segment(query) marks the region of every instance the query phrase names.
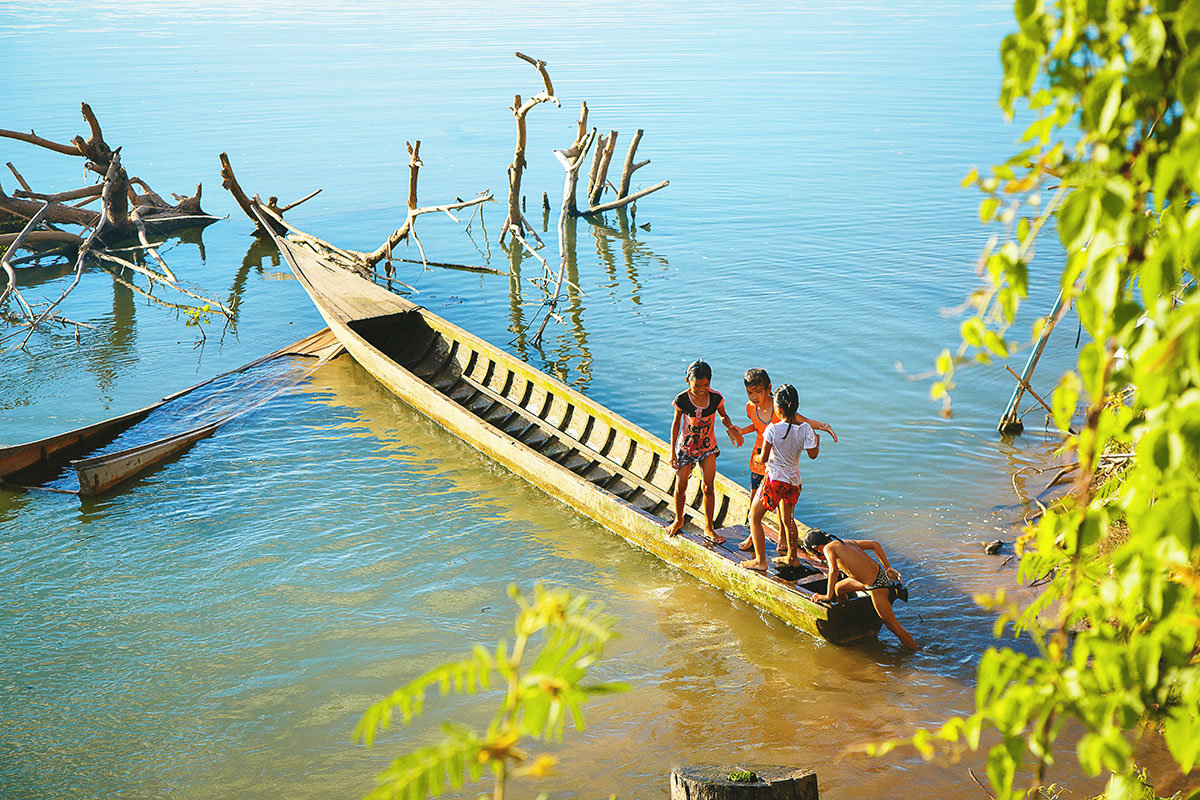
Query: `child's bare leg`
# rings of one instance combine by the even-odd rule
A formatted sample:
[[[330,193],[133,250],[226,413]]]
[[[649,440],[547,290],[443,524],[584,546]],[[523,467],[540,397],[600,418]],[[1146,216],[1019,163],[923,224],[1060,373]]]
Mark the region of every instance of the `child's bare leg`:
[[[742,568],[766,572],[768,567],[765,555],[765,534],[762,522],[766,510],[757,496],[751,510],[750,526],[751,530],[751,537],[754,553],[754,559],[741,562],[738,566]]]
[[[777,510],[777,529],[780,537],[777,543],[776,549],[779,556],[789,555],[787,548],[788,548],[785,518],[784,504],[781,502]]]
[[[716,471],[715,466],[715,454],[705,458],[701,463],[703,487],[705,522],[705,535],[715,544],[721,544],[725,543],[725,538],[716,532],[713,521],[715,510],[715,493],[714,484]]]
[[[799,564],[799,548],[800,550],[798,531],[794,516],[794,504],[788,508],[786,515],[788,539],[788,564],[794,566]]]
[[[873,604],[877,613],[883,621],[887,628],[894,633],[905,647],[915,651],[920,649],[913,638],[900,624],[895,616],[890,600],[888,588],[881,588],[870,591]]]
[[[678,467],[675,481],[674,504],[675,520],[671,525],[665,526],[668,537],[677,535],[683,527],[685,519],[684,512],[687,491],[692,465]]]
[[[837,583],[835,587],[836,600],[840,601],[845,599],[851,594],[856,592],[866,590],[866,585],[854,578],[844,578]]]
[[[781,555],[774,560],[775,564],[782,565],[795,566],[799,564],[799,553],[798,531],[794,518],[794,505],[781,504],[781,518],[779,551]]]
[[[752,536],[748,533],[747,537],[743,541],[738,544],[738,549],[742,551],[748,551],[752,550],[753,544]],[[761,489],[761,483],[751,495],[750,508],[747,512],[746,519],[747,526],[749,524],[751,511]]]

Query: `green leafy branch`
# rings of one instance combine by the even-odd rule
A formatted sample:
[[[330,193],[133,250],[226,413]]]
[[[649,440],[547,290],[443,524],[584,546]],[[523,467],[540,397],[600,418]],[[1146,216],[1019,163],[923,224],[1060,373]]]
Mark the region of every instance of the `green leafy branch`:
[[[555,764],[555,758],[544,754],[533,758],[517,747],[526,738],[541,741],[561,740],[568,723],[579,730],[585,726],[581,707],[593,696],[626,690],[624,683],[585,683],[587,671],[602,658],[604,646],[614,636],[611,620],[584,596],[575,596],[565,590],[537,587],[531,601],[510,587],[510,595],[519,608],[511,642],[502,640],[493,651],[477,645],[468,657],[433,668],[368,708],[354,729],[354,738],[371,747],[377,732],[389,730],[398,715],[404,725],[423,713],[427,692],[436,687],[442,695],[479,693],[496,687],[503,692],[500,705],[486,733],[481,735],[464,726],[445,724],[441,741],[398,758],[377,778],[379,786],[367,797],[414,799],[439,797],[448,789],[460,789],[466,777],[479,781],[485,766],[494,776],[493,799],[503,800],[509,775],[545,776]]]
[[[1058,281],[1065,303],[1073,304],[1089,339],[1079,351],[1076,367],[1062,375],[1052,397],[1053,418],[1079,465],[1072,489],[1017,540],[1020,578],[1042,588],[1035,602],[1019,608],[1000,592],[979,601],[998,612],[996,637],[1009,630],[1036,645],[1035,657],[998,646],[984,653],[977,671],[976,712],[907,740],[927,757],[978,750],[985,729],[1000,734],[988,754],[988,776],[998,798],[1024,797],[1016,785],[1022,774],[1031,774],[1028,792],[1044,792],[1059,735],[1069,719],[1083,726],[1075,756],[1087,774],[1109,773],[1108,798],[1154,796],[1134,759],[1135,744],[1148,737],[1162,743],[1183,775],[1200,760],[1200,405],[1200,301],[1195,272],[1200,245],[1200,0],[1056,0],[1016,0],[1017,29],[1000,44],[1004,73],[999,104],[1011,120],[1019,104],[1038,114],[1023,133],[1032,146],[982,176],[973,171],[964,183],[981,189],[980,219],[1001,225],[979,261],[983,286],[972,295],[957,351],[943,350],[931,393],[947,413],[957,366],[1006,356],[1013,350],[1005,337],[1025,296],[1035,245],[1052,221],[1067,256]],[[1103,455],[1125,453],[1128,465],[1111,474],[1100,472]],[[887,742],[873,748],[881,754],[901,743]],[[1082,424],[1072,433],[1082,403]]]

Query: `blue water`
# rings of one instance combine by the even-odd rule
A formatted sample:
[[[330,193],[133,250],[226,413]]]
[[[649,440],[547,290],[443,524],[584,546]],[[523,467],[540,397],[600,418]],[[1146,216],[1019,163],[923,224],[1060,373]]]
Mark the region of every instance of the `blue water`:
[[[201,244],[173,241],[163,253],[187,285],[237,309],[236,326],[206,325],[206,337],[92,269],[61,309],[96,330],[33,338],[29,352],[0,352],[0,445],[30,440],[141,406],[299,339],[321,326],[319,315],[278,258],[252,246],[251,225],[219,183],[217,153],[228,152],[243,188],[287,203],[321,187],[322,194],[287,214],[291,223],[345,247],[372,249],[402,220],[407,181],[406,140],[422,140],[421,204],[492,192],[503,201],[513,145],[512,95],[538,92],[541,81],[514,49],[547,60],[562,107],[541,104],[528,117],[527,217],[540,229],[542,191],[556,209],[563,176],[551,150],[571,143],[580,99],[601,131],[618,130],[617,162],[635,129],[645,129],[635,187],[670,179],[669,187],[639,202],[634,220],[578,221],[576,291],[538,352],[521,333],[539,307],[536,260],[510,257],[495,244],[504,206],[490,204],[468,232],[443,215],[422,217],[417,228],[430,259],[518,268],[522,279],[398,265],[417,302],[561,377],[644,427],[665,436],[686,363],[704,356],[736,420],[744,417],[740,373],[752,365],[800,388],[803,413],[834,425],[841,440],[808,466],[798,516],[810,524],[881,540],[915,589],[900,618],[927,649],[905,656],[892,637],[846,651],[817,643],[633,549],[499,469],[404,407],[352,363],[336,362],[119,494],[97,500],[0,493],[0,796],[360,797],[390,754],[429,737],[432,724],[389,735],[370,753],[348,741],[361,709],[428,665],[500,636],[511,615],[505,587],[554,581],[598,597],[617,616],[623,637],[601,672],[634,684],[632,693],[594,704],[587,731],[560,745],[560,776],[527,790],[566,796],[663,796],[672,765],[758,761],[816,767],[826,797],[868,797],[918,782],[936,797],[967,784],[965,766],[927,765],[905,751],[884,761],[845,756],[846,748],[970,709],[974,660],[990,642],[991,618],[975,608],[971,595],[1013,582],[1011,564],[983,555],[980,541],[1011,537],[1021,511],[1009,474],[1049,463],[1053,444],[1034,432],[1010,443],[993,433],[1012,383],[998,364],[963,371],[951,419],[940,418],[920,375],[957,335],[955,308],[978,283],[973,264],[987,236],[961,176],[1014,153],[1021,129],[1000,119],[998,41],[1012,27],[1009,3],[894,5],[876,2],[783,9],[764,4],[411,4],[95,3],[19,2],[0,6],[0,73],[6,76],[0,125],[63,141],[84,130],[77,103],[87,99],[127,167],[165,197],[203,183],[205,210],[228,218],[204,230]],[[13,161],[38,191],[70,190],[85,180],[78,160],[0,139],[0,161]],[[1053,303],[1059,254],[1049,245],[1039,252],[1017,338]],[[1073,317],[1044,357],[1035,383],[1046,391],[1074,356]],[[27,298],[55,297],[71,278],[64,270],[20,271]],[[749,451],[727,447],[718,468],[744,481]],[[447,715],[485,721],[486,708],[454,700]],[[1024,475],[1016,485],[1035,494],[1047,476]],[[544,253],[554,261],[553,218]]]

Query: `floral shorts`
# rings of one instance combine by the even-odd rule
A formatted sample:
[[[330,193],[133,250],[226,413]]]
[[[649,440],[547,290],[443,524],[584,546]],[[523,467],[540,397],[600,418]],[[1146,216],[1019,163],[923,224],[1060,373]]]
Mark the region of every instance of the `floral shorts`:
[[[759,497],[764,507],[769,511],[775,510],[781,502],[787,505],[795,505],[799,497],[801,490],[800,486],[774,480],[768,477],[762,482]]]
[[[681,449],[676,451],[676,461],[680,468],[684,467],[697,465],[710,456],[719,456],[720,453],[719,448],[713,447],[712,449],[699,453],[688,452]]]

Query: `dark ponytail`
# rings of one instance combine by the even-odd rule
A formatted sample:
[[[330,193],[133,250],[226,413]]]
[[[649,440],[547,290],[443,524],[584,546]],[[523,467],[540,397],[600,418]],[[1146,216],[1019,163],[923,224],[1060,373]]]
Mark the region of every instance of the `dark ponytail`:
[[[774,395],[774,402],[783,412],[786,421],[788,426],[783,438],[787,438],[795,416],[798,409],[798,393],[794,386],[790,384],[784,384],[777,389]]]

